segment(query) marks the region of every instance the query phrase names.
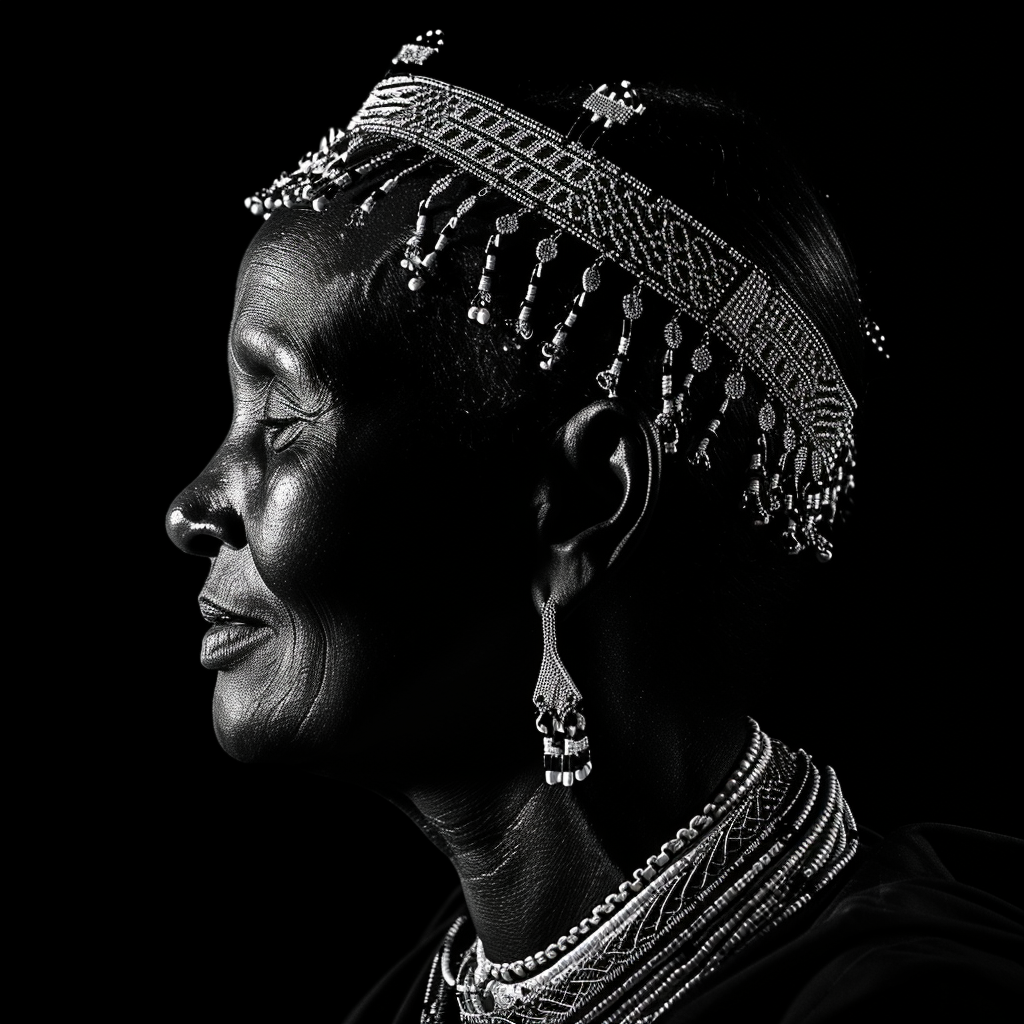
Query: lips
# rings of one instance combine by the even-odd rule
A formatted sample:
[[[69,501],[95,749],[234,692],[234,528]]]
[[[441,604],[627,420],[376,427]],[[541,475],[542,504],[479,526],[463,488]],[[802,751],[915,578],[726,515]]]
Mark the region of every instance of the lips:
[[[222,670],[231,667],[246,657],[270,638],[273,632],[265,623],[253,616],[231,609],[212,600],[204,594],[199,599],[200,609],[204,619],[211,623],[211,627],[203,637],[200,660],[205,669]]]

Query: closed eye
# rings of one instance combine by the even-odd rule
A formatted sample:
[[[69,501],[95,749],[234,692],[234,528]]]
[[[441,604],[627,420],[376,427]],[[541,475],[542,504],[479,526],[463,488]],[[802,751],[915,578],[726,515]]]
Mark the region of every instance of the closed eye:
[[[266,432],[268,446],[276,453],[283,451],[293,443],[299,436],[307,421],[302,417],[294,416],[290,417],[264,417],[257,422]]]

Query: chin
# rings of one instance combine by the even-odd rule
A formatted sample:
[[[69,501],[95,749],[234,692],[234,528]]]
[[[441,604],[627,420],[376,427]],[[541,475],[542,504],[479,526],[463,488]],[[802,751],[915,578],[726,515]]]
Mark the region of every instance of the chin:
[[[314,701],[306,686],[296,682],[289,683],[279,680],[277,676],[247,671],[244,664],[219,671],[213,699],[213,725],[219,744],[232,758],[245,763],[300,761],[308,759],[310,750],[303,751],[302,733]]]

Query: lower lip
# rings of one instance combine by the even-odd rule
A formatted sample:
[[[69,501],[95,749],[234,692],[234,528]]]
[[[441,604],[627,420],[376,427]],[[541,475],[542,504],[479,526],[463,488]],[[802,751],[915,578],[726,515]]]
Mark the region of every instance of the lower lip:
[[[219,670],[228,668],[249,655],[255,649],[267,641],[272,635],[269,627],[243,623],[215,624],[204,635],[200,658],[201,663],[206,669]]]

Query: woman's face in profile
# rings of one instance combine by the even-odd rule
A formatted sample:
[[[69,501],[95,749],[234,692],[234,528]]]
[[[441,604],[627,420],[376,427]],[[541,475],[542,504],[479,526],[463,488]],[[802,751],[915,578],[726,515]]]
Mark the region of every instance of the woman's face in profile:
[[[355,763],[379,773],[381,745],[413,751],[427,721],[476,678],[523,611],[529,620],[529,582],[508,529],[503,545],[493,544],[494,532],[519,514],[519,502],[486,486],[474,486],[474,462],[442,428],[424,391],[426,376],[370,325],[374,301],[409,302],[401,282],[368,301],[365,266],[378,242],[367,231],[350,244],[330,246],[268,223],[250,246],[239,274],[227,356],[235,408],[229,433],[203,472],[173,503],[167,518],[169,534],[183,550],[212,558],[199,603],[210,625],[202,646],[202,664],[218,672],[214,698],[214,727],[225,750],[241,759],[283,759],[350,771]],[[522,587],[509,586],[509,576],[522,575]]]

